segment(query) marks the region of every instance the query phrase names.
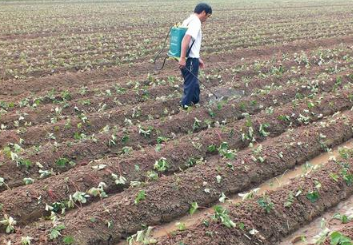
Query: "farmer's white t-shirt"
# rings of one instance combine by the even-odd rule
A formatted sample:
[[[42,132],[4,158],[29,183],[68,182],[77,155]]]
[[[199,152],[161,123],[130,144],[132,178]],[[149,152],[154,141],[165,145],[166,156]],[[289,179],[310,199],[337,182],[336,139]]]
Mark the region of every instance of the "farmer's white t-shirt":
[[[194,40],[195,42],[190,51],[189,57],[196,58],[200,58],[200,53],[202,36],[201,27],[201,22],[199,18],[194,14],[193,13],[190,17],[183,21],[183,26],[187,26],[189,28],[188,29],[185,35],[190,35],[193,39],[190,41],[189,48],[192,44]]]

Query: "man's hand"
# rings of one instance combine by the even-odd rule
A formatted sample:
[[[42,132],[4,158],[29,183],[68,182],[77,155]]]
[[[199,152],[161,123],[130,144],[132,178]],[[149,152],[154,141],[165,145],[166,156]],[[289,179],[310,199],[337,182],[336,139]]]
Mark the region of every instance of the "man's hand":
[[[179,63],[179,67],[180,69],[184,69],[186,65],[186,58],[180,58]]]
[[[202,59],[200,57],[199,61],[200,67],[202,70],[205,66],[205,65]]]

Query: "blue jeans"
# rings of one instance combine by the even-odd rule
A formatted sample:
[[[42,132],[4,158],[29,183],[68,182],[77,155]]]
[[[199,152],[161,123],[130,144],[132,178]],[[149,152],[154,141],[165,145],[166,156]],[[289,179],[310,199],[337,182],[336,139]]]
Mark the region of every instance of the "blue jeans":
[[[195,104],[199,103],[200,88],[198,78],[197,80],[199,69],[199,59],[197,58],[188,58],[186,61],[186,68],[181,69],[182,74],[184,79],[184,88],[183,97],[181,103],[182,106],[190,106],[192,103]],[[192,74],[190,72],[191,70]]]

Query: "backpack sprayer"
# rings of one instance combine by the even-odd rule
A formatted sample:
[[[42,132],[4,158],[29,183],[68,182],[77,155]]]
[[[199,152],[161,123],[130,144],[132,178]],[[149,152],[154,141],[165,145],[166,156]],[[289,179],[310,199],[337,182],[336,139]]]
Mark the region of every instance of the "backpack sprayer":
[[[188,28],[180,25],[181,24],[177,24],[170,28],[170,29],[165,38],[163,46],[154,59],[155,70],[159,71],[163,69],[166,61],[168,59],[173,59],[178,61],[180,60],[181,52],[181,44],[184,37]],[[169,50],[166,57],[164,58],[162,66],[158,69],[156,62],[165,48],[167,39],[169,39],[168,38],[170,34],[170,45]],[[201,82],[196,75],[191,72],[187,67],[182,68],[185,69],[201,83]],[[204,83],[202,83],[209,92],[218,100],[218,96],[207,88]],[[192,44],[189,48],[186,56],[188,57],[195,40],[194,40]]]

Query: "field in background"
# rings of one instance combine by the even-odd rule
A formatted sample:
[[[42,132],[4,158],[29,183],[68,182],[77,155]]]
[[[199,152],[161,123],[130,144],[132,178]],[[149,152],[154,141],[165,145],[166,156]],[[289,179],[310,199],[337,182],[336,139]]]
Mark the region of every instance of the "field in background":
[[[170,27],[188,17],[197,2],[182,1],[0,1],[0,205],[0,241],[4,244],[117,244],[127,239],[129,244],[277,244],[297,230],[351,196],[353,189],[352,150],[340,147],[335,158],[317,168],[308,163],[313,158],[353,138],[353,86],[353,1],[316,0],[306,1],[244,1],[218,0],[208,1],[213,8],[213,14],[203,27],[203,43],[201,54],[207,68],[200,73],[202,102],[186,111],[178,107],[182,92],[182,80],[176,62],[169,60],[162,72],[154,73],[153,59],[158,51],[164,48],[163,41]],[[304,174],[285,185],[263,193],[251,193],[252,188],[303,165]],[[335,217],[342,221],[333,235],[323,228],[322,244],[353,238],[353,226],[348,213]],[[189,225],[181,222],[162,236],[148,234],[151,226],[163,231],[164,225],[188,215],[206,212],[203,217]],[[229,198],[245,191],[248,197],[234,205]],[[227,93],[227,98],[217,101],[210,97],[209,90],[218,93]],[[214,211],[204,211],[214,206]]]

